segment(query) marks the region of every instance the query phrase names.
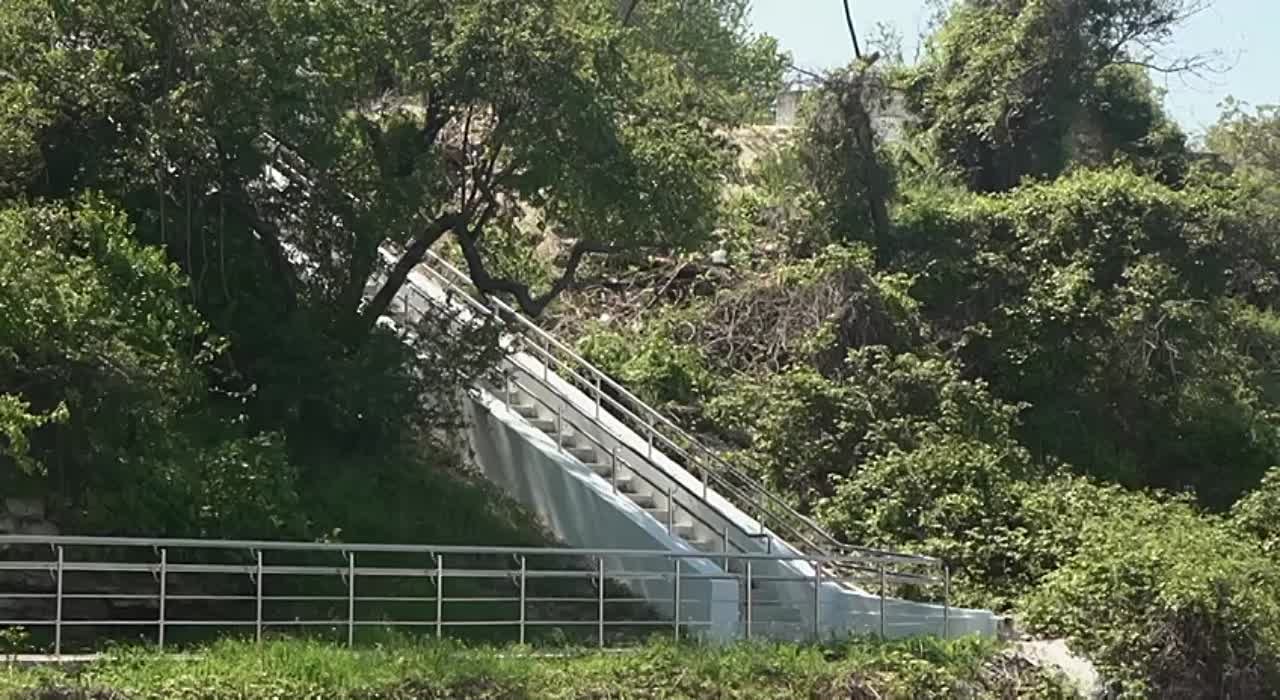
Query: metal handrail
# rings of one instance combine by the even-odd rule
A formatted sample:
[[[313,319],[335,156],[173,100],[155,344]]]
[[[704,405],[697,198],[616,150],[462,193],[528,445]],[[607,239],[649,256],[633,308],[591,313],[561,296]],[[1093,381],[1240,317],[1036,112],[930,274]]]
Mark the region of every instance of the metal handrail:
[[[346,644],[355,645],[357,628],[433,627],[438,638],[447,629],[485,627],[509,628],[523,644],[528,631],[539,626],[594,628],[595,641],[602,647],[608,645],[607,630],[669,628],[678,641],[682,632],[727,623],[739,625],[735,633],[753,637],[753,609],[763,613],[778,602],[753,598],[751,581],[793,582],[809,590],[813,603],[811,618],[768,623],[807,628],[815,641],[823,637],[821,594],[824,565],[861,566],[845,559],[782,552],[769,554],[680,552],[664,550],[385,544],[76,536],[0,535],[0,571],[42,572],[51,578],[37,591],[0,591],[0,601],[32,601],[50,606],[24,612],[8,605],[7,613],[19,612],[23,619],[0,619],[0,625],[50,629],[54,655],[62,655],[67,628],[154,627],[158,648],[165,649],[167,631],[182,627],[252,629],[260,642],[267,628],[325,627],[346,632]],[[709,590],[683,599],[681,583],[727,581],[744,583],[745,607],[738,619],[699,619],[681,613],[683,603],[711,604]],[[305,595],[263,588],[267,578],[299,577],[340,582],[342,589]],[[95,612],[76,614],[72,606],[92,600],[154,603],[155,617],[141,619],[135,606],[124,616],[114,616],[111,606],[84,608]],[[864,570],[880,580],[880,635],[886,632],[886,583],[927,583],[924,577],[891,575],[884,564]],[[116,579],[113,587],[86,589],[66,585],[69,574],[150,574],[147,578]],[[292,619],[265,614],[267,603],[347,604]],[[445,604],[499,603],[506,605],[502,618],[457,618]],[[648,581],[671,584],[670,596],[659,599],[625,590],[605,591],[610,580],[634,585]],[[529,583],[538,580],[587,580],[595,590],[591,593],[552,589],[531,597]],[[809,562],[814,573],[753,576],[753,565],[790,561]],[[618,603],[670,603],[670,619],[616,613]],[[451,580],[490,580],[501,586],[474,596],[445,587]],[[432,591],[376,590],[376,581],[421,580],[431,584]],[[684,566],[696,561],[711,562],[717,558],[740,562],[746,574]],[[248,561],[214,564],[191,552],[240,552]],[[176,593],[169,585],[178,576],[190,586],[202,574],[217,585]],[[530,619],[530,603],[557,603],[556,618]],[[201,607],[201,617],[183,617],[180,602],[203,605],[243,603],[244,607]],[[566,619],[564,604],[594,603],[592,614]],[[947,587],[942,601],[941,634],[950,636],[951,609]],[[335,562],[309,558],[300,563],[281,558],[286,554],[335,554]],[[631,568],[622,563],[632,558],[659,564],[658,568]],[[253,592],[236,586],[227,576],[245,576]],[[49,559],[33,559],[33,551],[21,546],[47,549]],[[414,604],[368,611],[367,604]],[[97,549],[97,556],[68,556],[68,552]],[[151,552],[145,561],[125,552]],[[480,557],[510,557],[509,563]],[[541,558],[549,558],[549,566],[536,566]]]
[[[428,263],[420,267],[445,285],[446,290],[460,295],[463,301],[480,313],[515,321],[521,338],[534,341],[526,345],[561,366],[570,365],[550,352],[553,347],[572,361],[573,373],[583,380],[581,388],[598,402],[607,403],[631,416],[640,428],[698,468],[706,478],[713,478],[727,491],[726,496],[738,495],[736,506],[764,525],[764,517],[776,518],[780,515],[791,522],[781,522],[789,541],[807,546],[815,553],[826,555],[836,553],[874,557],[891,556],[903,563],[938,564],[938,559],[918,555],[890,552],[843,543],[809,518],[800,513],[753,478],[733,465],[663,414],[643,401],[554,336],[538,326],[518,311],[498,298],[487,296],[481,302],[468,288],[472,282],[469,277],[433,251],[427,251]],[[716,466],[711,470],[691,452],[660,431],[659,426],[666,428]],[[629,405],[625,405],[602,390],[605,386],[625,399]],[[766,509],[752,502],[751,495],[757,496],[771,507]],[[594,384],[576,371],[583,370],[595,380]],[[746,486],[730,484],[729,476]],[[807,531],[820,542],[802,534]],[[779,528],[776,520],[770,527]],[[744,487],[750,494],[743,496]]]
[[[619,462],[669,501],[668,508],[679,504],[674,495],[676,490],[692,497],[714,513],[725,523],[748,539],[759,537],[764,533],[752,533],[724,513],[720,508],[709,502],[681,480],[672,476],[632,445],[619,441],[623,448],[651,466],[675,488],[664,489],[650,477],[630,464],[626,459],[617,457],[616,450],[605,445],[573,421],[560,416],[581,435]],[[558,394],[556,388],[534,372],[516,362],[509,362],[509,367],[521,373],[547,390]],[[524,387],[504,373],[504,381],[514,385],[551,412],[557,412],[557,408]],[[680,507],[692,518],[700,523],[713,534],[719,534],[713,524],[698,514],[696,510],[685,505]],[[448,313],[449,309],[442,309],[440,303],[414,286],[407,287],[426,303],[439,310]],[[563,401],[562,405],[568,406],[572,411],[589,421],[595,420],[581,408],[568,401]],[[726,538],[726,542],[745,552],[741,545]],[[908,563],[895,559],[885,559],[884,563]],[[504,401],[508,406],[512,405],[509,396],[504,396]]]
[[[706,498],[707,480],[713,480],[721,492],[746,500],[739,487],[721,476],[698,465],[703,477],[703,493],[701,497],[681,480],[672,476],[660,465],[654,462],[651,453],[647,456],[633,446],[622,442],[625,448],[668,478],[670,482],[699,501],[745,537],[750,538],[764,535],[763,522],[758,518],[762,529],[761,533],[750,533]],[[798,532],[788,532],[786,541],[793,546],[798,541],[808,546],[811,551],[828,554],[836,552],[845,557],[857,557],[865,562],[893,565],[914,565],[938,568],[941,562],[931,557],[897,553],[839,544],[830,550],[823,550]],[[571,401],[566,399],[555,386],[517,362],[509,360],[509,366],[560,397],[564,404],[589,421],[594,419]],[[453,311],[410,283],[406,288],[406,305],[412,309],[415,297],[441,312],[449,314]],[[556,364],[557,374],[566,373],[580,378],[575,369],[544,349],[535,345],[529,348],[539,355],[539,360],[546,368],[548,362]],[[460,294],[462,301],[479,313],[492,317],[492,310],[467,293],[450,284],[445,291],[451,296],[455,293]],[[627,408],[606,394],[596,394],[597,407],[606,402],[616,411],[642,420]],[[851,578],[850,571],[856,571],[856,567],[841,567],[828,572],[833,579]],[[693,458],[678,445],[660,433],[656,436],[671,449]],[[907,578],[920,582],[920,574],[901,574],[894,572],[891,577],[901,582]],[[686,511],[714,533],[716,529],[686,506]],[[575,424],[575,429],[604,450],[604,445]],[[660,487],[640,471],[630,469],[655,489]],[[555,408],[532,393],[525,391],[554,413]],[[814,527],[818,527],[802,515],[796,514]],[[426,309],[413,309],[420,314]]]

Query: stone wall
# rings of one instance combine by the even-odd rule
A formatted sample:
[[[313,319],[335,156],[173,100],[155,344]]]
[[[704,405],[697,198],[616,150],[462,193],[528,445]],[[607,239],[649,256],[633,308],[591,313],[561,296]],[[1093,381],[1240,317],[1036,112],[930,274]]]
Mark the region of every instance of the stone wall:
[[[45,504],[41,498],[9,498],[0,499],[0,535],[12,534],[17,535],[31,535],[50,536],[60,534],[57,525],[46,518]]]

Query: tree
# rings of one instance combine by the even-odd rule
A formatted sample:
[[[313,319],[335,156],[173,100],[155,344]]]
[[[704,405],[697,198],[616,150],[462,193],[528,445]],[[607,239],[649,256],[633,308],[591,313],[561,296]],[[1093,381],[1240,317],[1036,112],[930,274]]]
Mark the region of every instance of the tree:
[[[883,113],[891,98],[882,73],[860,59],[848,68],[825,75],[808,99],[803,126],[797,146],[798,155],[810,185],[818,195],[818,212],[822,218],[820,225],[831,230],[834,240],[880,242],[890,235],[889,207],[895,185],[892,171],[872,120]]]
[[[286,316],[301,305],[330,309],[333,324],[351,344],[363,338],[428,248],[448,233],[457,241],[479,289],[511,295],[525,311],[535,314],[568,285],[584,255],[645,246],[679,246],[709,233],[718,176],[730,153],[717,131],[735,123],[777,79],[780,66],[771,42],[748,35],[740,1],[685,3],[662,0],[644,4],[629,27],[618,21],[615,3],[602,0],[474,1],[398,0],[376,3],[261,0],[191,4],[124,0],[107,5],[23,0],[6,4],[0,58],[6,105],[22,102],[21,109],[0,109],[13,123],[15,163],[1,163],[21,194],[58,196],[92,187],[119,194],[146,240],[161,243],[194,279],[196,300],[226,309],[237,304],[228,276],[208,272],[231,256],[254,255],[258,261],[254,282],[266,302]],[[523,281],[492,274],[484,243],[489,232],[516,226],[519,219],[534,220],[541,232],[575,239],[562,275],[541,295]],[[370,302],[363,300],[386,243],[400,255]],[[659,40],[682,18],[691,22],[668,43]],[[297,253],[305,253],[311,269],[301,275],[293,268]],[[276,177],[263,180],[269,163]]]
[[[1095,94],[1111,90],[1115,66],[1134,65],[1166,71],[1194,70],[1204,65],[1203,57],[1160,62],[1159,53],[1179,23],[1202,8],[1201,0],[970,0],[957,6],[937,34],[928,41],[925,60],[904,79],[909,105],[919,117],[919,136],[944,164],[961,170],[970,188],[985,192],[1009,190],[1027,178],[1049,178],[1061,173],[1069,159],[1069,135],[1082,116],[1081,109],[1094,108],[1094,117],[1102,116]],[[1139,138],[1165,123],[1157,118]],[[1094,125],[1107,133],[1110,119]]]
[[[1223,113],[1219,121],[1208,130],[1204,142],[1210,151],[1221,157],[1234,168],[1280,181],[1280,105],[1261,105],[1249,111],[1248,104],[1229,98],[1222,105]]]
[[[1280,458],[1280,432],[1276,431],[1277,395],[1271,388],[1278,340],[1274,309],[1280,251],[1264,220],[1255,215],[1258,204],[1252,184],[1217,177],[1175,190],[1122,168],[1114,171],[1085,171],[999,196],[953,195],[918,197],[900,209],[898,251],[890,256],[894,269],[916,276],[912,291],[948,352],[960,358],[968,374],[991,379],[993,392],[1007,401],[1029,403],[1020,436],[1036,455],[1056,457],[1099,476],[1131,485],[1196,490],[1206,503],[1225,508]]]

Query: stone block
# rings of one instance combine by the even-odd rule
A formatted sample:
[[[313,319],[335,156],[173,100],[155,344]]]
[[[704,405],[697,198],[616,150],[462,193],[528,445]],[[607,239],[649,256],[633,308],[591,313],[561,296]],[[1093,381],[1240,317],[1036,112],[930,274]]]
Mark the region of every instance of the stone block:
[[[22,519],[43,519],[45,515],[45,509],[43,500],[38,498],[15,498],[11,497],[4,500],[4,508],[10,516]]]
[[[43,520],[24,520],[19,523],[16,534],[36,536],[56,536],[60,533],[58,527],[53,523]]]

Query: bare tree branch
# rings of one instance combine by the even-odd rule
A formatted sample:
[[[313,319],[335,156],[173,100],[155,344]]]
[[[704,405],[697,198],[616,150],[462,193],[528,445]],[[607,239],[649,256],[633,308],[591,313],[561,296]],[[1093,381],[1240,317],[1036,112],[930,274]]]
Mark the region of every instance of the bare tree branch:
[[[596,241],[580,240],[572,247],[566,266],[561,275],[544,294],[535,296],[527,284],[507,278],[495,277],[489,272],[479,251],[475,237],[464,231],[457,231],[457,239],[461,247],[474,285],[481,293],[502,293],[513,297],[524,314],[535,317],[541,314],[550,303],[562,292],[575,284],[577,270],[587,254],[612,254],[633,248],[629,246],[612,245]]]
[[[456,212],[437,217],[423,230],[414,235],[412,242],[403,252],[390,272],[387,279],[362,310],[357,327],[362,337],[375,326],[378,318],[384,314],[414,268],[421,263],[430,247],[447,232],[461,228],[464,224],[464,217]]]
[[[862,59],[862,54],[856,32],[850,5],[850,0],[843,0],[843,7],[848,30],[854,50],[855,58]]]

